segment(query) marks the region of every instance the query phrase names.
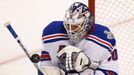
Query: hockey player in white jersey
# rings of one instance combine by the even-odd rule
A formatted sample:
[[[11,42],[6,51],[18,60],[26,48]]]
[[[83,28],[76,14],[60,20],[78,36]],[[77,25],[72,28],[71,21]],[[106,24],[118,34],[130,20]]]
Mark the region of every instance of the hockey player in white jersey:
[[[79,2],[74,2],[76,3],[72,4],[65,14],[64,21],[54,21],[47,26],[43,31],[42,38],[44,49],[45,50],[41,52],[41,60],[40,65],[45,74],[48,75],[52,73],[56,75],[66,75],[64,74],[73,75],[118,75],[118,66],[117,62],[118,58],[117,53],[117,49],[115,48],[116,44],[115,38],[114,37],[110,30],[106,27],[99,24],[95,24],[94,27],[93,25],[93,17],[90,13],[90,9],[84,4]],[[91,31],[92,26],[93,26],[93,31]],[[42,75],[40,72],[39,75]]]

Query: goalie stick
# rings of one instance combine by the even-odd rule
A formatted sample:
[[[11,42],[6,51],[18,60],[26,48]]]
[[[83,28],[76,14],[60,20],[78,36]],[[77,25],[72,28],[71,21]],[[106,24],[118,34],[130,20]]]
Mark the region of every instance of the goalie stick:
[[[27,56],[34,65],[36,69],[42,73],[43,73],[39,67],[37,63],[33,63],[33,62],[30,55],[27,50],[22,43],[19,37],[12,27],[9,22],[8,22],[4,24],[12,35],[18,43]],[[46,73],[45,75],[47,75]]]

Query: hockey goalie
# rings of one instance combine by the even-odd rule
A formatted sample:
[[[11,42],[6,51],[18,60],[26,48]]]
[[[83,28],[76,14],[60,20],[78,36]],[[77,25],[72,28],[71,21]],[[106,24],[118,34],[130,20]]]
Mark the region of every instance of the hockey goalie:
[[[90,13],[90,9],[84,4],[79,2],[74,2],[69,8],[66,13],[63,21],[54,21],[47,26],[43,31],[42,38],[44,49],[41,53],[41,60],[40,65],[41,69],[43,72],[43,74],[39,72],[39,75],[85,75],[118,75],[118,66],[117,62],[118,58],[116,46],[116,41],[111,31],[106,27],[99,24],[95,24],[94,27],[93,31],[91,31],[91,29],[93,25],[93,17]]]

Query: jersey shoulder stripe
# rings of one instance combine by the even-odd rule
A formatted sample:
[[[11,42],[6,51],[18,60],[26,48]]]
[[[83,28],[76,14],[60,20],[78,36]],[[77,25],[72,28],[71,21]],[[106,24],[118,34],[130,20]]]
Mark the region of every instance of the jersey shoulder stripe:
[[[58,33],[57,34],[53,34],[46,36],[42,37],[43,44],[44,43],[49,43],[59,41],[64,40],[68,40],[69,39],[66,34]]]
[[[111,52],[113,48],[113,46],[111,44],[104,40],[97,37],[93,35],[89,35],[87,38],[87,40],[89,40],[107,49],[108,49],[109,52]]]

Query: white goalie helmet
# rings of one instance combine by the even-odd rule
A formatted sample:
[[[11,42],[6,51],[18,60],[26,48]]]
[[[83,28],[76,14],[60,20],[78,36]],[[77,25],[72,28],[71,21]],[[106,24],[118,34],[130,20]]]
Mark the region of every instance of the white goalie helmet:
[[[82,36],[84,36],[90,31],[92,23],[93,23],[93,17],[90,13],[89,9],[85,4],[78,2],[74,2],[76,3],[73,3],[67,11],[64,18],[64,26],[66,30],[69,37],[70,38],[74,40],[78,40],[78,41],[84,37]]]

